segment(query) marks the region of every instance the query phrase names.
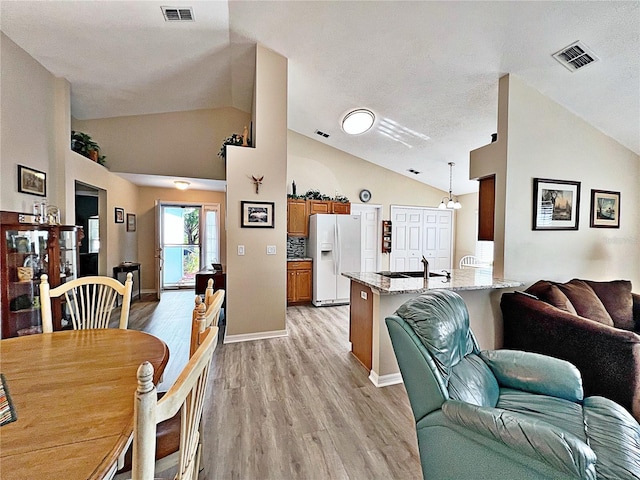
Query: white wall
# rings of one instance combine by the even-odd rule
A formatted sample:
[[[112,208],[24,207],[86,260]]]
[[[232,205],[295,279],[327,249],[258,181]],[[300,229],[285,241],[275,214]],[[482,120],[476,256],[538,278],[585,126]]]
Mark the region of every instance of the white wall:
[[[217,155],[225,138],[234,133],[242,134],[244,126],[250,127],[251,114],[232,108],[219,108],[188,111],[87,120],[72,119],[72,129],[90,134],[101,148],[101,154],[106,155],[106,160],[110,170],[119,172],[163,175],[167,176],[192,177],[225,180],[225,162]]]
[[[34,202],[43,198],[18,192],[17,181],[17,164],[23,165],[47,173],[47,199],[55,197],[55,182],[52,183],[50,163],[53,159],[55,151],[54,114],[55,107],[54,96],[55,77],[5,35],[0,32],[0,79],[0,94],[2,105],[0,116],[0,210],[31,212]]]
[[[505,275],[527,281],[534,281],[541,278],[564,281],[575,277],[602,280],[622,278],[632,280],[636,292],[640,290],[640,157],[636,155],[542,94],[511,75],[509,93],[507,192],[507,212],[505,230]],[[532,178],[545,178],[581,181],[580,223],[578,231],[531,231],[532,201]],[[590,228],[589,223],[591,189],[621,191],[620,229]]]
[[[529,284],[541,279],[565,281],[575,277],[596,280],[627,279],[632,281],[635,292],[640,290],[640,157],[512,75],[499,79],[498,141],[471,153],[470,179],[496,173],[495,270],[506,278],[524,281]],[[532,231],[533,178],[581,181],[581,193],[579,231]],[[591,189],[621,191],[620,229],[590,228],[589,223]]]
[[[227,297],[225,342],[252,339],[286,334],[286,234],[287,228],[286,201],[287,155],[287,59],[259,45],[256,50],[255,116],[255,148],[229,147],[227,153]],[[241,228],[241,201],[275,202],[275,228]],[[255,191],[252,176],[265,176],[258,195]],[[277,255],[266,255],[266,245],[275,245]],[[237,253],[238,245],[244,245],[245,255],[240,257]]]

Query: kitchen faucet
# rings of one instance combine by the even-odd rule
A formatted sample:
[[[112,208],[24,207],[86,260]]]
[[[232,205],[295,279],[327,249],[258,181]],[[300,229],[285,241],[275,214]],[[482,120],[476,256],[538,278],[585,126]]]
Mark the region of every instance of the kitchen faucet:
[[[426,259],[424,255],[422,255],[421,263],[422,262],[424,266],[424,272],[423,276],[424,280],[429,280],[429,263],[427,259]]]

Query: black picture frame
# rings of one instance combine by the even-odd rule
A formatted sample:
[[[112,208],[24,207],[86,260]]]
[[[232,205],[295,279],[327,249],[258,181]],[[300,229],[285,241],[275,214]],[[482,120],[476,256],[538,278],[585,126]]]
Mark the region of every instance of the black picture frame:
[[[135,232],[136,230],[136,215],[131,213],[127,213],[126,218],[127,216],[127,222],[126,231],[129,232]]]
[[[18,169],[17,173],[18,177],[18,192],[37,196],[46,197],[46,173],[32,168],[21,165],[18,165]]]
[[[241,201],[241,228],[275,228],[275,216],[274,212],[275,202],[265,202]]]
[[[604,190],[592,189],[591,192],[590,217],[590,228],[620,228],[620,206],[621,196],[620,192]]]
[[[124,213],[124,209],[119,207],[115,207],[114,214],[115,219],[115,223],[124,223],[125,219]]]
[[[579,226],[580,198],[580,190],[581,182],[575,181],[533,178],[533,207],[532,230],[578,230]]]

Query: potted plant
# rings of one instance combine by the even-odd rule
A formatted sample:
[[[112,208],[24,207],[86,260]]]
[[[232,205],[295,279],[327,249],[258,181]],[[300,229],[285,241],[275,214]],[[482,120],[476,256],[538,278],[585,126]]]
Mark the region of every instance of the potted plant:
[[[105,160],[106,156],[100,154],[100,148],[98,144],[92,140],[91,136],[83,132],[71,131],[71,149],[76,152],[104,166],[106,162]]]

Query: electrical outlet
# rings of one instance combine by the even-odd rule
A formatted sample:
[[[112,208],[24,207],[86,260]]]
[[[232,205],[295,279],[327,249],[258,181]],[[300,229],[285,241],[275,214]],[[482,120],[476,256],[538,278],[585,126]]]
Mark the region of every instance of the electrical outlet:
[[[238,245],[237,250],[238,255],[241,256],[245,255],[245,246],[243,245]]]
[[[266,254],[269,255],[276,255],[276,246],[274,245],[267,245],[266,250]]]
[[[367,300],[367,298],[368,296],[366,291],[361,291],[360,294],[361,298],[365,300]]]

